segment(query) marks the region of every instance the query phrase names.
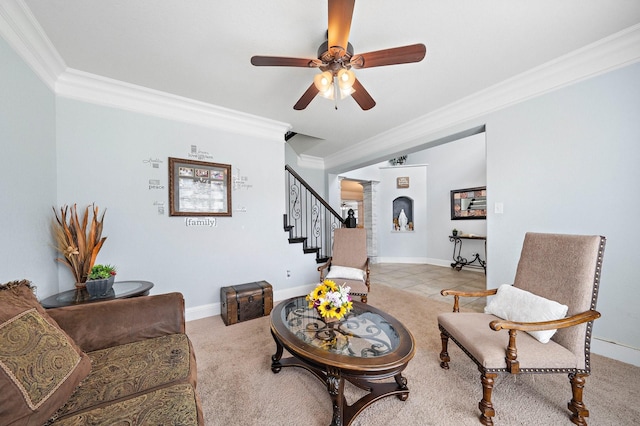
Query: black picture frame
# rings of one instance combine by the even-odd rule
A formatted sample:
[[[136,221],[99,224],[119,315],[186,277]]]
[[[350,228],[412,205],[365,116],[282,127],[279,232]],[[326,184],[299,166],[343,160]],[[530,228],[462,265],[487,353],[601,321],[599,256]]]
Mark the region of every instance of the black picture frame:
[[[451,190],[451,220],[469,220],[486,219],[487,206],[486,195],[486,186],[479,187]]]
[[[231,165],[169,157],[169,216],[232,216],[231,204]]]

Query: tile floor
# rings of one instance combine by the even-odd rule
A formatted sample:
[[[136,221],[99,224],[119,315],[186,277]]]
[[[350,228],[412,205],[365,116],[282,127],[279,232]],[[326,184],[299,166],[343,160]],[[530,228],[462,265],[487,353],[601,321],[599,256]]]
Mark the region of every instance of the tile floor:
[[[370,265],[370,280],[372,284],[379,283],[398,288],[424,296],[447,302],[453,303],[453,298],[440,295],[441,289],[453,289],[471,291],[485,290],[486,286],[486,277],[482,270],[475,270],[464,268],[460,271],[447,267],[423,264],[403,264],[380,263]],[[486,298],[460,298],[460,305],[477,311],[482,312],[486,303]]]

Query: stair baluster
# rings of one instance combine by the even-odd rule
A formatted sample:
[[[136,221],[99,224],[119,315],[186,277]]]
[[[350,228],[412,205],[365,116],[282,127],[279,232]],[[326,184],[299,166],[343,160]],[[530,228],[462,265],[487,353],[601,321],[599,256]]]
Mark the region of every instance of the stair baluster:
[[[325,263],[331,255],[333,235],[333,229],[344,226],[344,220],[315,190],[289,166],[285,164],[287,192],[287,212],[284,216],[284,228],[289,234],[289,243],[302,243],[304,253],[316,253],[316,262]]]

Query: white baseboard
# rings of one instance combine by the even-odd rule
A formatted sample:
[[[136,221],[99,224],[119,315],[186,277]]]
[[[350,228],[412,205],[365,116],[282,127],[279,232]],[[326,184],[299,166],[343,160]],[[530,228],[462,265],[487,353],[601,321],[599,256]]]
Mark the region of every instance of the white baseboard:
[[[378,256],[376,263],[388,263],[411,264],[424,264],[428,263],[427,258],[421,257],[382,257]]]
[[[432,258],[412,257],[377,257],[375,263],[387,263],[410,264],[425,264],[443,267],[451,268],[451,260],[436,259]],[[473,268],[469,267],[464,269],[465,271],[469,271],[483,273],[485,271],[481,268]]]
[[[221,302],[215,303],[188,308],[185,309],[185,317],[186,321],[191,321],[213,316],[220,315],[221,311]]]
[[[600,339],[593,337],[591,343],[591,352],[600,355],[640,367],[640,349],[634,348],[613,342]]]
[[[185,314],[186,321],[191,321],[213,316],[220,315],[221,313],[221,303],[219,302],[187,308],[186,307]],[[305,295],[311,292],[317,283],[310,284],[286,289],[273,291],[274,305],[280,301],[294,297]]]
[[[431,258],[427,258],[427,259],[425,263],[436,266],[449,267],[450,269],[452,261],[450,260],[435,259]]]

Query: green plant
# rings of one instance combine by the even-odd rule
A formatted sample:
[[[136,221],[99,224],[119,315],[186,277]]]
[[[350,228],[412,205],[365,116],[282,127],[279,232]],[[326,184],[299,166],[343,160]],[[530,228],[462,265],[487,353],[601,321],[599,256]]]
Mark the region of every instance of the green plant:
[[[116,275],[116,268],[111,265],[105,265],[97,264],[92,267],[90,272],[88,275],[88,280],[105,279]]]
[[[77,283],[84,283],[87,279],[89,273],[95,262],[98,253],[106,239],[102,234],[104,216],[106,209],[102,212],[101,216],[98,220],[98,207],[93,204],[91,221],[89,223],[89,205],[85,208],[82,221],[78,216],[76,204],[70,207],[66,205],[60,208],[60,215],[54,207],[55,219],[52,223],[52,229],[57,250],[65,257],[55,259],[66,265],[71,271]]]

